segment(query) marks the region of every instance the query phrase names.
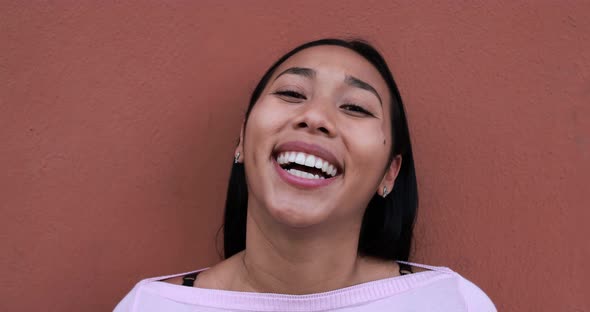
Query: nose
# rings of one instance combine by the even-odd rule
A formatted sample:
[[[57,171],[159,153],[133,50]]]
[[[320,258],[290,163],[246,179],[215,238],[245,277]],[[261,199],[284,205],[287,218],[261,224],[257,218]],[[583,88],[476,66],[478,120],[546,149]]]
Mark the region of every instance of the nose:
[[[335,127],[333,122],[330,117],[331,113],[327,104],[308,102],[305,109],[296,119],[294,123],[294,128],[301,130],[305,130],[313,134],[321,134],[331,138],[336,135]]]

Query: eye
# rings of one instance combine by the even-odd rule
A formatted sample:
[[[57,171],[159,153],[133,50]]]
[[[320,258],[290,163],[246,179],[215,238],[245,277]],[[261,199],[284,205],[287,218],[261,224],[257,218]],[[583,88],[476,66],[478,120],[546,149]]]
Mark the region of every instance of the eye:
[[[340,106],[342,108],[349,112],[353,115],[358,116],[369,116],[374,117],[374,115],[365,109],[360,106],[353,104],[345,104]]]
[[[303,100],[307,100],[306,96],[296,91],[288,90],[285,90],[281,91],[277,91],[272,94],[274,94],[287,99],[284,100],[292,102],[294,101]]]

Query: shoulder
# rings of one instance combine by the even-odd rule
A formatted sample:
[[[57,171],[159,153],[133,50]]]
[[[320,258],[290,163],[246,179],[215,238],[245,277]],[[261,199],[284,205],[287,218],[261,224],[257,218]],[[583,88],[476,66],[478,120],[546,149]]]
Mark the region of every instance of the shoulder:
[[[497,311],[492,301],[480,288],[470,281],[457,273],[459,280],[459,290],[462,294],[468,309],[468,311]]]
[[[182,283],[182,277],[188,274],[202,271],[208,269],[206,268],[202,269],[186,272],[168,275],[153,277],[144,279],[136,283],[134,286],[124,297],[116,306],[113,312],[129,312],[136,311],[135,309],[138,299],[146,285],[149,285],[155,282],[165,282],[165,283],[181,285]]]
[[[139,290],[143,284],[148,282],[148,280],[143,280],[135,284],[135,285],[114,308],[113,312],[130,312],[135,310],[134,307],[136,299],[138,295]]]
[[[422,264],[409,262],[397,261],[401,264],[405,264],[411,266],[413,272],[428,270],[441,272],[448,276],[452,282],[447,284],[446,288],[451,288],[459,294],[467,308],[467,311],[476,311],[493,312],[497,311],[491,299],[476,285],[463,276],[447,267]]]

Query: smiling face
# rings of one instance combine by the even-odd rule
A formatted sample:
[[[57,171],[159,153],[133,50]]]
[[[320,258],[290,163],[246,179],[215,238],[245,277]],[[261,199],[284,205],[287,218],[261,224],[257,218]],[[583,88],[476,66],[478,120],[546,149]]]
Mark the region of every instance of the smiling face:
[[[387,185],[390,191],[401,162],[399,156],[386,171],[391,145],[390,95],[386,84],[378,72],[369,62],[352,50],[337,46],[316,46],[298,52],[278,67],[259,97],[250,114],[242,140],[237,150],[242,152],[249,192],[248,211],[256,218],[265,218],[287,226],[300,228],[323,224],[344,223],[360,224],[365,207],[373,195]]]

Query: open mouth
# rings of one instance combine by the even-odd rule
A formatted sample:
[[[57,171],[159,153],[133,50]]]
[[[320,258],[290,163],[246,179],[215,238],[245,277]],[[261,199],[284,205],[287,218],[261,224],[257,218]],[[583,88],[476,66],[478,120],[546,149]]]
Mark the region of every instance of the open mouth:
[[[278,163],[281,168],[290,174],[301,178],[321,180],[335,177],[340,174],[338,167],[330,162],[315,155],[308,154],[303,152],[291,151],[283,151],[275,155],[276,162]]]

